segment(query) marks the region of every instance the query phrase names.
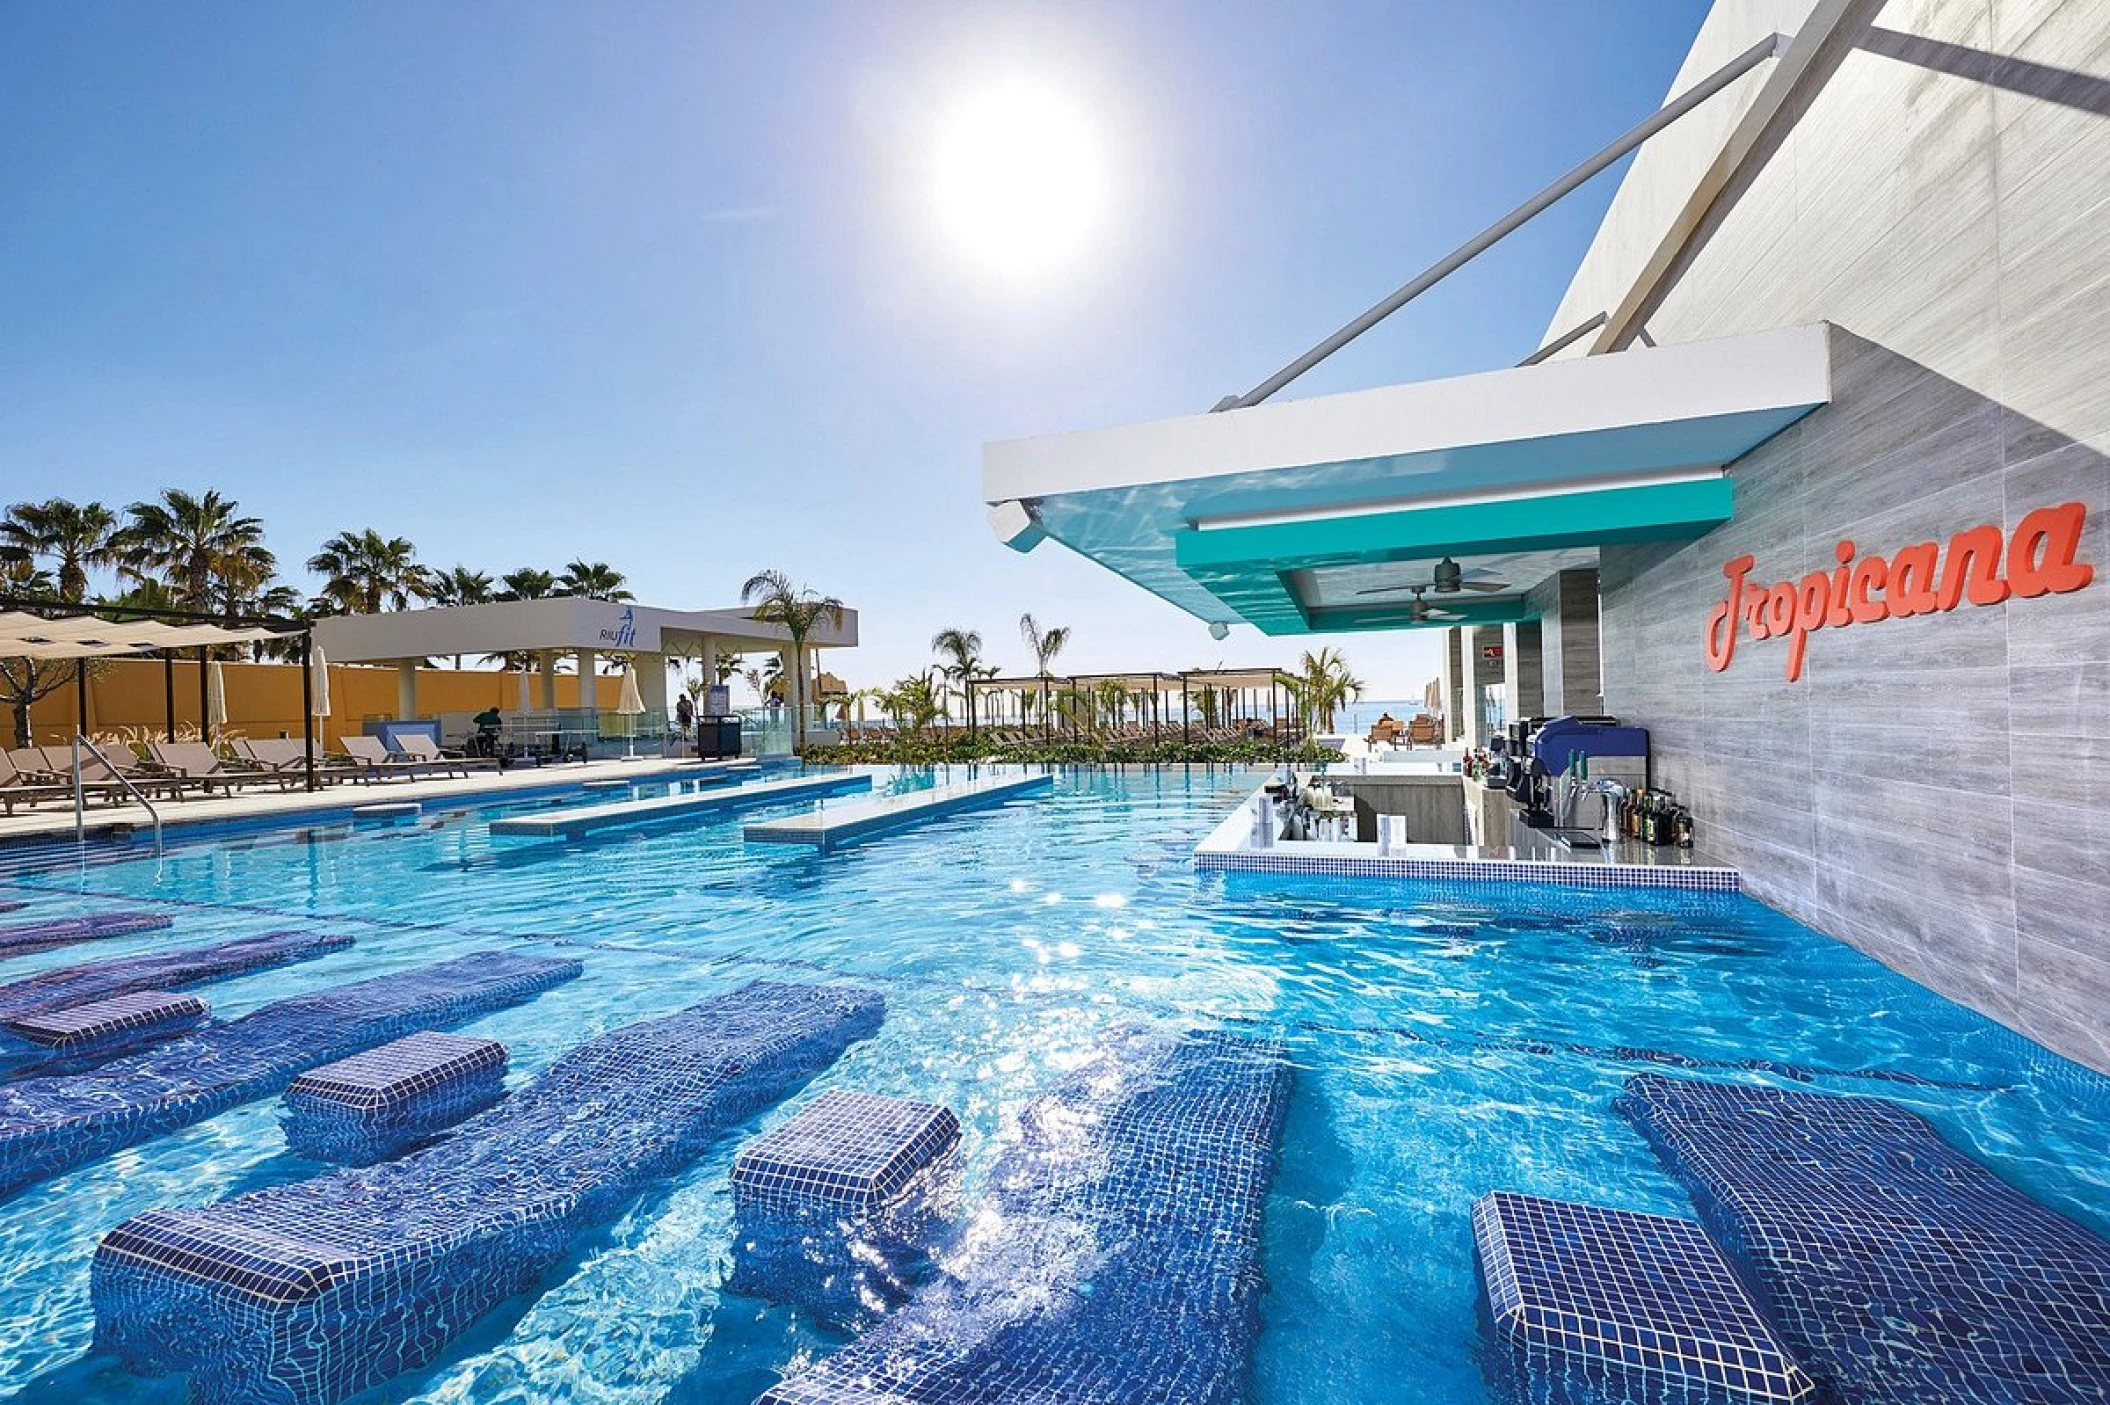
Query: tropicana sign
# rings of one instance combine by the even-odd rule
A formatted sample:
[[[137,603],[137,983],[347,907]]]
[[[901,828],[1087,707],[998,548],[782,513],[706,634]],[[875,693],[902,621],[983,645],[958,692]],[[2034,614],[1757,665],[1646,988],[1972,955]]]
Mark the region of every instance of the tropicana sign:
[[[2076,591],[2093,581],[2093,568],[2076,560],[2085,524],[2085,505],[2074,502],[2034,510],[2022,518],[2009,539],[1990,523],[1956,533],[1944,549],[1933,540],[1901,547],[1889,556],[1860,556],[1852,539],[1837,542],[1837,568],[1769,586],[1746,582],[1755,558],[1744,554],[1723,564],[1728,593],[1708,614],[1705,657],[1710,671],[1725,671],[1733,658],[1741,625],[1748,623],[1753,639],[1788,638],[1786,678],[1800,680],[1809,634],[1819,630],[1950,611],[1966,600],[1975,606]]]

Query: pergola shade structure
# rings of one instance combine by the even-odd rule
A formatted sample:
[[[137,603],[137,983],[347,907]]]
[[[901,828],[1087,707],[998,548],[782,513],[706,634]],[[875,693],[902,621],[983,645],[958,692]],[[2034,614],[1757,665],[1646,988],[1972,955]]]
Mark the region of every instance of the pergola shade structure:
[[[1210,693],[1222,700],[1225,717],[1238,713],[1238,720],[1261,724],[1271,732],[1282,728],[1286,738],[1302,729],[1294,705],[1297,678],[1281,670],[1264,668],[1189,671],[1177,674],[1158,672],[1004,677],[970,680],[965,689],[975,700],[1011,696],[1046,699],[1032,724],[1051,737],[1058,731],[1075,733],[1074,716],[1058,722],[1053,701],[1067,696],[1088,697],[1111,684],[1139,703],[1138,724],[1149,725],[1153,740],[1162,740],[1166,729],[1177,723],[1183,740],[1191,740],[1193,724],[1199,720],[1195,698]],[[992,722],[985,709],[978,713],[984,725]],[[1178,698],[1176,719],[1169,699]]]
[[[171,661],[176,653],[195,651],[198,662],[199,712],[204,739],[212,741],[207,662],[211,648],[285,640],[296,641],[302,670],[303,722],[307,789],[317,789],[313,706],[312,636],[307,621],[272,616],[239,616],[227,619],[199,612],[83,604],[27,598],[0,597],[0,658],[74,663],[77,735],[85,743],[88,731],[86,665],[90,659],[160,656],[164,664],[163,684],[169,740],[176,738]],[[81,778],[77,760],[74,776],[78,818]]]
[[[1734,491],[1724,467],[1831,398],[1828,326],[1812,325],[1702,343],[1551,361],[1487,373],[985,446],[983,492],[999,535],[1022,551],[1050,536],[1205,621],[1250,623],[1269,634],[1507,622],[1533,617],[1526,593],[1556,571],[1593,564],[1602,544],[1695,538],[1731,517]],[[1445,588],[1449,559],[1463,578],[1495,589]]]

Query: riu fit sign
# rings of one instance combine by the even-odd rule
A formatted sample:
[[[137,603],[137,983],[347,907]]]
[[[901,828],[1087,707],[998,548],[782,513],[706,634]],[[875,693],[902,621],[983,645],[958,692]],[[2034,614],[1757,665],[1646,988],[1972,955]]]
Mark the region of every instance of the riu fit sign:
[[[1888,555],[1861,554],[1855,542],[1844,538],[1835,544],[1836,567],[1768,586],[1748,580],[1756,559],[1746,554],[1723,564],[1728,593],[1708,614],[1705,643],[1707,666],[1716,673],[1729,668],[1741,633],[1747,627],[1753,639],[1787,638],[1786,678],[1799,681],[1810,637],[1814,632],[1952,611],[1965,602],[1978,607],[2081,590],[2093,581],[2093,568],[2077,560],[2086,520],[2085,505],[2075,502],[2033,510],[2022,518],[2010,536],[1989,523],[1954,534],[1945,545],[1931,540],[1898,548]]]

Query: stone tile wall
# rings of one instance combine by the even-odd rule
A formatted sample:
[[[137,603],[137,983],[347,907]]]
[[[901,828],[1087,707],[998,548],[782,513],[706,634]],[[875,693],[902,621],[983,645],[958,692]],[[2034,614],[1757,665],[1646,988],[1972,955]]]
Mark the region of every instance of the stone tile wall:
[[[1741,866],[1751,893],[2071,1056],[2110,1070],[2110,359],[2110,7],[2081,0],[1891,0],[1761,167],[1743,178],[1647,323],[1657,342],[1688,341],[1822,319],[1834,323],[1834,402],[1735,464],[1736,520],[1692,545],[1607,548],[1601,566],[1606,707],[1652,728],[1658,777],[1696,809],[1706,847]],[[1820,633],[1811,638],[1802,681],[1785,680],[1783,642],[1745,643],[1725,673],[1707,671],[1701,638],[1709,607],[1724,596],[1723,561],[1748,552],[1768,583],[1831,567],[1840,538],[1879,554],[2071,500],[2086,503],[2093,585],[2079,592]],[[1723,3],[1701,37],[1725,56],[1748,43],[1765,7]],[[1598,297],[1586,280],[1615,281],[1621,254],[1602,232],[1569,301]],[[1613,234],[1639,248],[1632,216]],[[1680,177],[1659,160],[1650,179]]]

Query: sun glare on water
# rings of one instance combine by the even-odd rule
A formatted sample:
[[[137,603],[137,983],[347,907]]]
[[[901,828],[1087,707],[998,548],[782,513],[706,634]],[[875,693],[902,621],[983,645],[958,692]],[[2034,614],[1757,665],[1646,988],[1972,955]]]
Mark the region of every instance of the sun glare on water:
[[[1068,264],[1088,247],[1105,218],[1109,185],[1103,141],[1084,110],[1060,91],[1043,83],[1015,78],[994,82],[967,94],[944,113],[934,153],[935,209],[940,225],[958,255],[988,274],[1015,281],[1031,280]]]

